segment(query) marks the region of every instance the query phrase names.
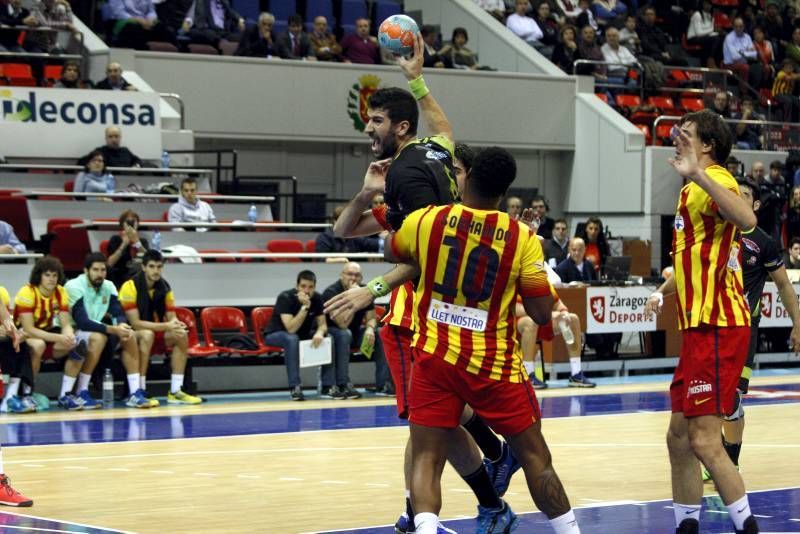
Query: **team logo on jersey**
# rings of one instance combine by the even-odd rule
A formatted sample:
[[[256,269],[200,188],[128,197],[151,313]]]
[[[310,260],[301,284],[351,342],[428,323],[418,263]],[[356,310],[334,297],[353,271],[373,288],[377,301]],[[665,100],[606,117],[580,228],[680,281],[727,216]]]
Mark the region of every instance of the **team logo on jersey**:
[[[756,254],[760,253],[760,247],[753,241],[747,238],[742,237],[741,241],[743,245],[754,253]]]
[[[735,271],[739,271],[741,268],[739,260],[740,247],[734,243],[731,248],[727,265],[728,269]]]
[[[674,222],[674,226],[675,230],[681,231],[683,230],[685,226],[683,217],[680,215],[676,215],[675,218]]]
[[[448,157],[448,154],[445,152],[430,150],[429,149],[426,153],[426,158],[429,159],[442,160]]]
[[[687,390],[687,398],[691,396],[706,393],[713,393],[713,387],[711,384],[704,381],[695,379],[690,381]]]
[[[591,312],[595,320],[599,323],[605,323],[605,296],[596,296],[591,298],[589,303]]]
[[[771,318],[772,312],[772,293],[763,292],[760,300],[761,314],[766,318]]]
[[[747,264],[751,266],[754,266],[757,262],[757,257],[755,256],[750,256],[747,261]]]
[[[349,117],[352,119],[354,128],[359,131],[363,132],[369,119],[367,112],[369,99],[377,90],[381,82],[380,78],[374,75],[364,75],[358,78],[359,83],[353,84],[349,92],[347,109]]]

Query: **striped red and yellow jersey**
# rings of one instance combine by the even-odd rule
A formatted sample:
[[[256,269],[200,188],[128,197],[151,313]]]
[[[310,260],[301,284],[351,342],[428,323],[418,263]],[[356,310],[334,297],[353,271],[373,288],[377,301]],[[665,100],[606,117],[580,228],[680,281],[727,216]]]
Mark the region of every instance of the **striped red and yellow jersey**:
[[[547,279],[542,248],[534,232],[524,225],[497,211],[477,210],[461,205],[425,207],[410,214],[392,240],[392,252],[399,258],[414,258],[420,263],[421,275],[414,294],[414,332],[413,346],[422,351],[440,356],[448,362],[469,372],[495,380],[518,382],[525,380],[520,349],[516,341],[515,303],[518,292],[523,298],[551,295],[551,286]]]
[[[63,286],[57,285],[55,290],[47,298],[42,294],[38,286],[27,284],[19,290],[15,298],[14,317],[20,327],[19,316],[26,313],[31,313],[33,317],[34,327],[45,330],[58,326],[57,321],[59,313],[69,311],[69,301],[67,293]]]
[[[382,323],[405,328],[411,330],[413,329],[413,319],[412,315],[414,287],[412,282],[408,282],[392,291],[390,297],[389,309],[382,319]],[[376,220],[385,230],[392,231],[392,227],[388,223],[386,217],[388,209],[385,203],[376,207],[371,210],[373,215]]]
[[[715,202],[702,188],[692,181],[681,189],[674,223],[672,251],[677,298],[679,329],[698,327],[701,323],[720,326],[748,326],[750,322],[750,312],[744,295],[737,227],[722,217]],[[713,165],[705,169],[709,177],[731,191],[739,193],[738,184],[730,173],[720,165]]]

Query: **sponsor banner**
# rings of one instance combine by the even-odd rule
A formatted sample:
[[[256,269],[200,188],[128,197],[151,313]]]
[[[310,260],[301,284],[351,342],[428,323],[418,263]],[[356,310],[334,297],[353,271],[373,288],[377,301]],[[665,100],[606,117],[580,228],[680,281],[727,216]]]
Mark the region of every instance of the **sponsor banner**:
[[[776,285],[771,282],[767,282],[762,293],[760,305],[761,309],[761,317],[759,327],[792,327],[791,320],[782,302]],[[800,287],[795,283],[794,288],[796,294]]]
[[[122,144],[143,159],[158,159],[162,151],[159,106],[160,98],[157,94],[129,91],[84,90],[18,87],[0,87],[0,131],[2,135],[2,151],[5,156],[20,157],[77,158],[104,144],[104,130],[109,126],[118,125],[122,131]]]
[[[633,286],[631,287],[590,287],[586,288],[587,333],[639,332],[656,330],[656,321],[655,317],[648,321],[644,317],[644,307],[654,288],[642,286]]]

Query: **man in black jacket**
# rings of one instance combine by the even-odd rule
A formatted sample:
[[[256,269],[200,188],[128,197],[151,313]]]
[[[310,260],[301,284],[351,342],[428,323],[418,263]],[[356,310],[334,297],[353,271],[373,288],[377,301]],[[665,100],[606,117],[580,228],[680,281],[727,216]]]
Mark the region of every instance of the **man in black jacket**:
[[[597,279],[596,272],[594,266],[590,261],[585,259],[586,246],[582,238],[575,237],[570,240],[568,257],[556,266],[555,270],[563,283],[578,282],[589,282]]]
[[[106,145],[98,147],[90,153],[97,151],[102,152],[106,166],[111,167],[142,167],[142,161],[138,156],[133,153],[126,147],[121,146],[121,131],[119,127],[111,126],[105,129],[105,135]],[[77,164],[85,166],[89,159],[89,154],[79,159]]]
[[[277,49],[272,31],[275,19],[271,13],[263,12],[259,16],[257,25],[249,28],[244,32],[234,55],[240,56],[269,58],[278,55]]]
[[[182,31],[191,43],[207,44],[217,47],[221,39],[238,40],[245,28],[245,21],[231,6],[229,0],[195,0],[187,12],[182,24]]]
[[[303,30],[303,21],[300,15],[295,14],[288,17],[288,30],[278,36],[276,44],[279,56],[284,59],[292,59],[299,60],[303,59],[316,60],[312,50],[310,40],[307,34]]]
[[[642,48],[642,54],[667,65],[684,66],[688,64],[685,57],[679,54],[676,48],[669,49],[670,41],[670,36],[656,25],[656,10],[652,7],[645,8],[642,20],[642,24],[637,26],[638,33]]]

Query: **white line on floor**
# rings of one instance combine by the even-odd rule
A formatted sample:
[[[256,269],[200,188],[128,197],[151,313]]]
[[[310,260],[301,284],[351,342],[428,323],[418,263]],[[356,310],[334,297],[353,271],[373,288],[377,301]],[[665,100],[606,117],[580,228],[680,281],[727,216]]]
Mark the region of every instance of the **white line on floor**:
[[[215,477],[219,475],[215,473],[198,472],[194,472],[196,473],[192,473],[196,476]]]
[[[326,480],[319,482],[322,484],[330,484],[345,485],[349,483],[350,482],[345,481],[331,480]]]
[[[303,478],[285,477],[280,477],[279,480],[284,481],[304,481],[304,479]]]
[[[381,483],[366,483],[365,485],[369,487],[380,487],[384,488],[389,487],[391,486],[389,484]]]
[[[175,473],[174,471],[162,470],[150,470],[149,472],[153,474],[161,474],[170,475]]]

